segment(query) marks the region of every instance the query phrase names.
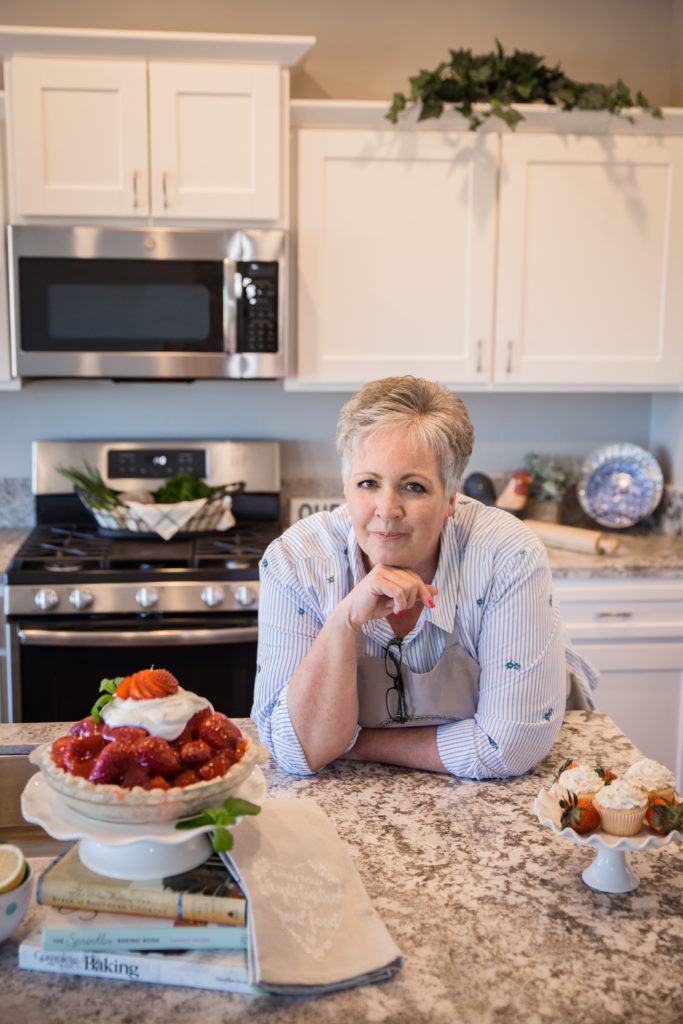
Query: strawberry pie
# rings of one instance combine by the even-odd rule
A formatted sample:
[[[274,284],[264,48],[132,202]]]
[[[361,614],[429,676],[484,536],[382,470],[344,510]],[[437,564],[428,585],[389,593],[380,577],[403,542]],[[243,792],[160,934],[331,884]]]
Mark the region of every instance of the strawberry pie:
[[[176,678],[165,669],[147,669],[124,678],[103,681],[100,688],[103,692],[89,716],[75,723],[64,736],[33,751],[29,759],[40,767],[44,777],[74,811],[99,820],[131,824],[174,820],[221,802],[251,774],[257,759],[256,745],[226,715],[216,711],[207,699],[180,687]]]

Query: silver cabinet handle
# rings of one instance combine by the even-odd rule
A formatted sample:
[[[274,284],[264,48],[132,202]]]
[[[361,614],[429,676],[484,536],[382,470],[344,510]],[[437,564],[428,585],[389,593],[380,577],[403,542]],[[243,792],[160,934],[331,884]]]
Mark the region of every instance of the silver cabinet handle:
[[[630,618],[634,614],[630,611],[601,611],[596,613],[596,616],[602,618]]]
[[[168,198],[168,173],[164,171],[162,174],[162,185],[163,205],[164,209],[168,209],[169,205]]]
[[[242,276],[238,273],[236,261],[225,257],[223,261],[223,326],[224,346],[227,353],[234,354],[237,350],[237,301],[241,297],[242,287]]]
[[[477,342],[477,354],[476,373],[481,373],[483,366],[483,343],[480,338]]]
[[[27,646],[66,646],[93,647],[125,644],[137,647],[153,646],[161,644],[168,646],[231,643],[257,640],[258,626],[209,629],[176,629],[145,631],[97,631],[18,629],[16,634],[20,644]]]
[[[140,171],[133,171],[133,208],[136,209],[140,206],[139,205],[138,188]]]
[[[512,372],[512,364],[514,344],[514,340],[509,340],[507,347],[507,356],[506,373],[509,374]]]

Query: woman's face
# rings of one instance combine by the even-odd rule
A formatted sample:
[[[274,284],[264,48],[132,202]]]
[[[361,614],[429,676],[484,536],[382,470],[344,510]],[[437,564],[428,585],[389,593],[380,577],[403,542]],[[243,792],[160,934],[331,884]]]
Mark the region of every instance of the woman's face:
[[[440,532],[454,509],[456,495],[446,495],[441,479],[437,457],[430,447],[417,446],[400,431],[386,430],[371,436],[353,457],[350,474],[345,493],[356,538],[367,559],[369,569],[380,563],[413,570],[427,582],[432,581],[438,559]]]

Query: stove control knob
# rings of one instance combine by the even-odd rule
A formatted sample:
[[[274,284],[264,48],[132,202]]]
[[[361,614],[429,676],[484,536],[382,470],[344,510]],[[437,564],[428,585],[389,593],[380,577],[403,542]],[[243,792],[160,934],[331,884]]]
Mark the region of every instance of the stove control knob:
[[[212,608],[221,604],[224,598],[224,592],[220,587],[208,586],[201,592],[201,599],[208,607]]]
[[[48,588],[45,588],[38,591],[34,598],[34,602],[38,607],[44,611],[48,611],[55,607],[59,601],[59,597],[56,591]]]
[[[93,603],[93,595],[89,590],[75,589],[69,594],[69,602],[75,609],[79,610],[87,608]]]
[[[143,587],[139,589],[135,596],[136,601],[142,608],[146,609],[154,607],[159,601],[159,592],[153,588]]]
[[[234,594],[235,599],[238,604],[244,607],[247,607],[254,604],[257,599],[257,592],[252,588],[244,585],[237,588]]]

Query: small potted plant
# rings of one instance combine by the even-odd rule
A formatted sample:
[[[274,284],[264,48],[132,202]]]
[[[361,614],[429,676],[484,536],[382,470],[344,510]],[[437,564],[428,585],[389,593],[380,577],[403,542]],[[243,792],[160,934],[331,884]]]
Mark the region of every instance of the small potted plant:
[[[551,456],[537,453],[532,451],[524,455],[525,467],[531,478],[529,485],[527,511],[528,518],[549,522],[560,522],[562,517],[562,509],[565,493],[573,481],[573,471],[562,468]]]

